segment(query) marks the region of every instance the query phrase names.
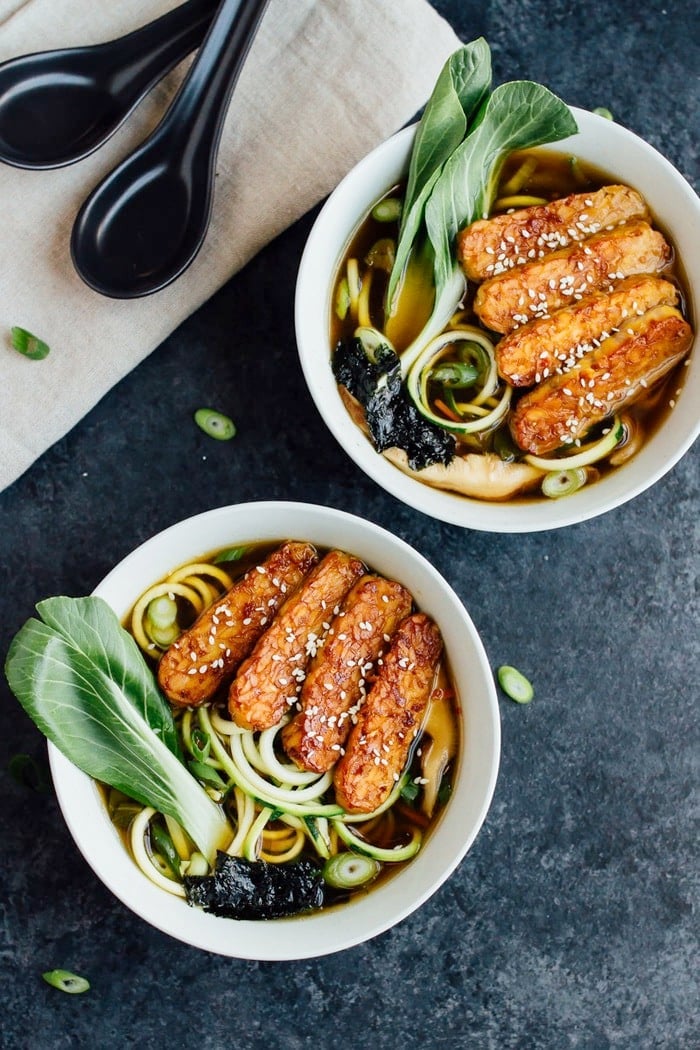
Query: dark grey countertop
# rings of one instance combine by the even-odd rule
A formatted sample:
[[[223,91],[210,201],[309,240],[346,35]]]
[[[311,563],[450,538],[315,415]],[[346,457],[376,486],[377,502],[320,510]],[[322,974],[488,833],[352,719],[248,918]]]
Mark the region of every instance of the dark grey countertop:
[[[398,533],[431,559],[468,605],[493,666],[513,662],[534,680],[537,696],[526,709],[501,698],[503,759],[493,805],[473,848],[451,878],[424,906],[393,930],[361,946],[321,960],[275,964],[229,960],[188,948],[141,922],[110,895],[79,856],[52,797],[19,788],[7,773],[8,760],[19,751],[44,759],[44,743],[2,683],[0,769],[5,827],[1,854],[0,1045],[15,1048],[170,1046],[251,1050],[341,1045],[359,1048],[688,1048],[700,1046],[698,979],[698,492],[700,456],[696,447],[653,489],[612,513],[572,528],[522,537],[481,534],[442,524],[400,505],[362,474],[329,436],[307,393],[295,353],[292,304],[296,267],[313,218],[310,214],[260,254],[0,498],[1,650],[41,597],[88,593],[115,563],[146,537],[183,517],[224,503],[283,498],[325,503],[366,516]],[[524,77],[542,81],[575,106],[610,108],[618,120],[656,145],[697,187],[700,48],[695,5],[686,0],[582,6],[561,0],[435,2],[465,41],[484,33],[493,48],[496,81]],[[210,442],[191,422],[192,410],[212,402],[234,415],[239,435],[229,444]],[[85,996],[64,996],[41,981],[42,970],[61,966],[89,976],[93,987]]]

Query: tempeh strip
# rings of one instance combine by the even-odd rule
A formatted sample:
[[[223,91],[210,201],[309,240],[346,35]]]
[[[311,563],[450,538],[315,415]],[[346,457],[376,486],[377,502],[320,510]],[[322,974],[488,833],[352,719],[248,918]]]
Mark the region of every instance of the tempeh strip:
[[[496,346],[496,357],[500,375],[514,386],[531,386],[550,375],[568,371],[587,353],[634,316],[640,316],[655,305],[676,305],[679,299],[677,288],[669,281],[650,275],[636,275],[619,282],[611,293],[596,292],[543,318],[534,320],[505,336]]]
[[[158,667],[158,682],[164,693],[176,705],[197,706],[212,698],[220,686],[232,676],[243,659],[250,653],[258,639],[270,624],[280,606],[297,587],[318,560],[318,555],[313,545],[303,542],[287,542],[275,551],[262,563],[252,568],[221,597],[200,615],[193,625],[164,653]]]
[[[592,426],[636,400],[685,356],[692,342],[693,331],[677,309],[667,306],[658,306],[629,322],[623,330],[605,340],[565,375],[551,377],[520,399],[511,420],[511,431],[515,441],[521,449],[540,456],[580,439]]]
[[[412,744],[422,725],[442,651],[442,640],[437,626],[422,612],[406,618],[399,626],[382,666],[352,729],[344,752],[334,772],[336,800],[345,809],[352,812],[371,813],[387,799],[406,765]]]
[[[411,594],[398,583],[367,574],[353,586],[340,613],[333,620],[326,641],[314,659],[303,687],[300,699],[302,709],[281,732],[284,747],[288,755],[302,768],[321,773],[327,771],[337,760],[366,692],[366,679],[400,622],[410,613],[412,602]]]
[[[329,552],[309,575],[295,593],[285,602],[271,626],[259,640],[250,656],[242,664],[229,689],[229,709],[231,716],[238,725],[246,729],[263,730],[277,724],[288,709],[297,699],[298,678],[302,678],[316,643],[328,630],[335,611],[353,584],[365,571],[365,565],[358,559],[338,550]]]
[[[591,237],[585,241],[525,264],[485,282],[478,288],[474,301],[474,311],[484,325],[493,331],[505,333],[538,317],[549,314],[572,301],[576,301],[597,290],[613,291],[616,283],[633,274],[657,272],[669,263],[672,251],[661,233],[651,228],[645,221],[635,221]]]
[[[457,240],[458,257],[468,278],[479,281],[493,277],[531,259],[540,258],[548,253],[581,241],[596,233],[635,219],[649,219],[648,209],[640,194],[625,185],[608,185],[594,192],[573,194],[542,205],[536,205],[474,222],[459,233]]]

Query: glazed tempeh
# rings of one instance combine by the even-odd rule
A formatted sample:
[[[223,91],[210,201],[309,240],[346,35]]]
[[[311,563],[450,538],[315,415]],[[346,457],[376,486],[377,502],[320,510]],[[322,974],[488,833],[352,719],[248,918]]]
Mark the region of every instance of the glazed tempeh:
[[[442,651],[442,640],[437,626],[422,612],[406,618],[398,628],[382,666],[352,729],[345,751],[335,769],[334,780],[336,799],[343,808],[352,812],[371,813],[385,802],[400,777],[409,756],[411,745],[422,725]]]
[[[544,205],[536,205],[475,222],[460,232],[457,239],[458,257],[468,278],[480,281],[493,277],[523,263],[587,238],[593,234],[635,219],[649,219],[649,212],[641,195],[625,185],[609,185],[590,193],[572,194]]]
[[[332,620],[331,629],[322,648],[313,660],[300,697],[302,709],[282,731],[283,745],[288,755],[302,768],[322,773],[328,770],[337,760],[365,694],[366,679],[400,622],[410,613],[412,602],[411,594],[398,583],[376,576],[368,575],[362,577],[349,592],[343,610]]]
[[[693,331],[676,308],[658,305],[641,316],[636,316],[619,332],[605,340],[566,374],[549,378],[520,399],[511,420],[511,432],[518,447],[536,455],[545,455],[582,437],[589,428],[634,401],[684,357],[692,343]]]
[[[328,629],[338,607],[353,584],[366,571],[363,563],[358,559],[338,550],[329,552],[309,575],[295,593],[285,602],[271,626],[259,640],[252,653],[241,666],[229,689],[229,711],[235,722],[245,729],[264,730],[278,723],[291,704],[296,703],[299,677],[303,677],[312,649]]]
[[[318,560],[318,554],[311,544],[300,542],[287,542],[275,551],[261,564],[252,568],[215,603],[203,612],[194,623],[163,655],[158,667],[158,683],[165,694],[175,705],[196,706],[212,698],[220,686],[232,676],[271,622],[282,603],[298,586]]]
[[[496,346],[496,356],[500,375],[514,386],[531,386],[552,374],[568,371],[582,357],[624,324],[625,320],[644,313],[655,305],[676,305],[679,292],[671,282],[652,275],[636,275],[619,282],[612,292],[594,292],[546,317],[531,321],[505,336]]]
[[[484,282],[478,289],[474,301],[474,311],[484,325],[495,332],[506,333],[536,317],[542,317],[597,290],[613,291],[615,283],[635,274],[657,272],[669,263],[672,251],[661,233],[652,229],[645,221],[635,221],[591,237],[587,240],[528,263]]]

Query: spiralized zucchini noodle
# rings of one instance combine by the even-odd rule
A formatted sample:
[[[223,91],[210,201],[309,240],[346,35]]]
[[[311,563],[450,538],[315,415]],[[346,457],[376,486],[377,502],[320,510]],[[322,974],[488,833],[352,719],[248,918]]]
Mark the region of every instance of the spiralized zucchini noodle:
[[[178,710],[175,715],[184,755],[192,772],[212,798],[224,808],[234,833],[225,851],[230,855],[273,863],[288,863],[306,850],[315,853],[323,862],[347,850],[386,863],[406,861],[417,853],[422,843],[424,818],[417,814],[415,823],[398,831],[391,809],[409,779],[408,772],[398,779],[388,799],[372,814],[348,814],[332,798],[332,771],[320,775],[300,769],[283,754],[277,736],[292,716],[291,712],[276,726],[258,733],[243,729],[227,717],[228,712],[215,704]],[[185,897],[181,876],[208,874],[209,866],[182,828],[171,818],[128,801],[128,808],[138,807],[128,829],[128,840],[135,863],[152,882],[173,895]],[[164,597],[177,604],[180,599],[196,615],[232,584],[231,577],[217,566],[197,561],[175,571],[163,582],[147,589],[135,604],[131,626],[139,644],[150,656],[159,656],[163,648],[154,638],[148,608]],[[166,837],[171,858],[166,857],[159,843]]]

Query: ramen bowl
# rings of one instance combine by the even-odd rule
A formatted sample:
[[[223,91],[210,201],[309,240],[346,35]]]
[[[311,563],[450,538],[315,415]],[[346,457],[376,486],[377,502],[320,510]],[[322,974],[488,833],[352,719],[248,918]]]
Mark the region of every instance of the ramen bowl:
[[[110,820],[99,787],[50,744],[50,763],[59,803],[73,839],[97,876],[127,907],[150,924],[184,943],[226,956],[260,960],[287,960],[318,956],[342,950],[382,933],[410,914],[432,895],[466,855],[484,821],[495,786],[500,754],[500,725],[494,684],[486,654],[473,623],[455,592],[422,555],[387,531],[363,519],[326,507],[284,502],[262,502],[220,508],[182,521],[144,543],[114,568],[93,593],[105,599],[120,618],[124,618],[144,589],[186,562],[230,546],[290,539],[306,540],[321,548],[339,548],[353,553],[374,570],[401,583],[411,591],[417,607],[430,615],[440,627],[459,704],[461,747],[453,779],[452,794],[416,857],[359,897],[310,914],[281,919],[246,921],[218,917],[190,905],[151,882],[135,864]]]
[[[492,532],[515,533],[553,529],[583,521],[622,505],[661,479],[690,447],[700,431],[700,419],[696,407],[700,398],[700,360],[692,351],[670,414],[630,460],[563,499],[517,498],[502,502],[488,502],[433,488],[398,469],[378,452],[347,412],[331,370],[331,309],[337,270],[354,235],[373,204],[405,177],[415,130],[409,127],[391,138],[363,159],[337,187],[319,214],[308,239],[299,268],[295,307],[296,334],[301,364],[310,393],[327,427],[349,456],[375,482],[398,499],[429,516],[460,526]],[[580,132],[542,149],[571,155],[605,174],[608,181],[628,184],[645,196],[655,223],[675,245],[689,299],[686,305],[691,322],[697,329],[700,280],[700,201],[686,180],[659,152],[630,131],[593,113],[571,108]]]

